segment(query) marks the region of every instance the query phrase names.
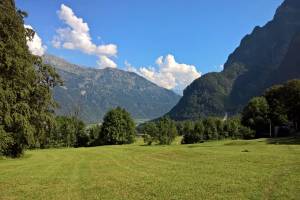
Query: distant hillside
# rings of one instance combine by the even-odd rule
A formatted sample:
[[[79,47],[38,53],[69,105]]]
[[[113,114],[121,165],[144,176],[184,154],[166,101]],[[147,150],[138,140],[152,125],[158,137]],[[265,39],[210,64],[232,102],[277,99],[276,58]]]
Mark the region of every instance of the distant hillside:
[[[111,68],[101,69],[94,69],[71,64],[60,58],[49,55],[44,56],[44,62],[50,64],[56,68],[61,77],[64,81],[64,86],[55,88],[54,93],[55,100],[59,103],[60,107],[57,111],[57,114],[62,115],[68,115],[78,111],[82,119],[89,123],[93,123],[101,121],[104,115],[108,110],[117,106],[121,106],[129,111],[135,119],[152,119],[161,116],[167,112],[177,103],[180,98],[180,96],[169,90],[160,87],[134,73]]]
[[[273,20],[269,22],[263,27],[255,27],[252,33],[243,38],[240,45],[229,57],[224,66],[224,70],[219,73],[209,73],[196,80],[184,90],[183,98],[179,102],[168,114],[174,119],[182,120],[185,119],[195,119],[201,117],[210,115],[217,116],[224,116],[225,113],[234,114],[241,110],[251,97],[259,95],[268,87],[275,83],[281,83],[292,78],[300,78],[299,52],[300,52],[299,38],[300,26],[300,0],[285,0],[277,10]]]

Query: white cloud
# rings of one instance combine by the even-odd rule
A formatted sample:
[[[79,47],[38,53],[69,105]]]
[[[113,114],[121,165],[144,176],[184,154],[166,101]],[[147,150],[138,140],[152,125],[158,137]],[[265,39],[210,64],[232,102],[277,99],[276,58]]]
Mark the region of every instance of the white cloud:
[[[63,4],[62,3],[60,10],[57,12],[59,17],[67,26],[67,27],[56,29],[57,35],[55,35],[52,41],[52,45],[57,48],[63,48],[73,50],[79,50],[84,53],[91,55],[96,55],[99,59],[98,63],[100,68],[111,67],[117,67],[116,63],[109,58],[117,56],[117,47],[115,44],[97,45],[93,43],[89,31],[89,27],[87,23],[83,21],[83,19],[76,16],[71,8]]]
[[[170,54],[164,57],[162,56],[157,59],[156,62],[157,68],[151,67],[142,67],[138,69],[132,66],[127,62],[124,63],[128,71],[135,72],[153,82],[160,86],[168,89],[172,89],[176,91],[182,92],[182,90],[194,80],[200,77],[201,73],[197,71],[196,66],[192,65],[177,63],[173,55]]]
[[[222,65],[217,66],[217,70],[219,71],[223,71],[224,69],[224,64],[220,64]]]
[[[45,52],[47,48],[46,46],[42,44],[42,40],[36,32],[35,31],[34,38],[33,36],[32,40],[27,39],[27,44],[29,49],[33,55],[42,56]],[[34,30],[32,26],[28,25],[24,25],[25,28]]]
[[[106,56],[100,56],[100,60],[98,62],[97,60],[98,67],[99,69],[103,69],[108,67],[111,68],[117,68],[117,66],[115,62],[110,59]]]

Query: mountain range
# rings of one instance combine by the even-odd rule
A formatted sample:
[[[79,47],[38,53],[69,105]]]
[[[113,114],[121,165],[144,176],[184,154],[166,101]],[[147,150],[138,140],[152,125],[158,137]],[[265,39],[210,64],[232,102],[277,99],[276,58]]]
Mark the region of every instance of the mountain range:
[[[245,36],[241,41],[239,46],[228,58],[223,71],[219,72],[208,73],[192,82],[184,91],[181,99],[178,103],[167,115],[176,120],[195,119],[208,116],[224,116],[226,112],[230,115],[234,115],[241,111],[250,98],[257,96],[262,94],[264,90],[274,84],[278,84],[290,79],[300,78],[300,0],[285,0],[277,10],[273,19],[262,27],[256,26],[251,34]]]
[[[54,98],[58,103],[60,107],[55,111],[59,115],[70,115],[77,114],[83,120],[88,123],[93,123],[100,122],[107,111],[118,106],[126,109],[132,116],[135,120],[152,119],[161,116],[170,110],[179,100],[180,96],[169,90],[160,87],[140,76],[134,73],[112,68],[98,69],[85,67],[69,63],[63,59],[50,55],[44,55],[43,58],[44,62],[53,66],[56,70],[64,82],[64,85],[60,87],[56,87],[53,92]]]

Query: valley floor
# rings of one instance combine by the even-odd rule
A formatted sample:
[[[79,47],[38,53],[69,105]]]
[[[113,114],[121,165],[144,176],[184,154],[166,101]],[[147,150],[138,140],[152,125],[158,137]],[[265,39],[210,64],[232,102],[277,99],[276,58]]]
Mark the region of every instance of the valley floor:
[[[189,200],[194,199],[299,199],[300,189],[300,145],[296,143],[282,142],[274,140],[261,139],[249,141],[220,141],[191,145],[151,146],[144,146],[139,143],[131,145],[115,146],[107,146],[91,148],[65,149],[55,149],[27,151],[24,157],[20,159],[0,159],[0,199],[109,199],[131,199],[135,200],[142,199],[180,200],[185,199]]]

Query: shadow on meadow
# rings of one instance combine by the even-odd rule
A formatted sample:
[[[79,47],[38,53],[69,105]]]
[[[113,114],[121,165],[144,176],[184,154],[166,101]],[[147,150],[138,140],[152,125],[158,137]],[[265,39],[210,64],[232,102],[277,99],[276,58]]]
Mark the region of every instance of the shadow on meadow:
[[[282,137],[274,138],[268,138],[266,141],[267,144],[271,144],[288,145],[300,145],[300,133],[298,133],[294,135],[289,137],[284,137],[280,138]]]

